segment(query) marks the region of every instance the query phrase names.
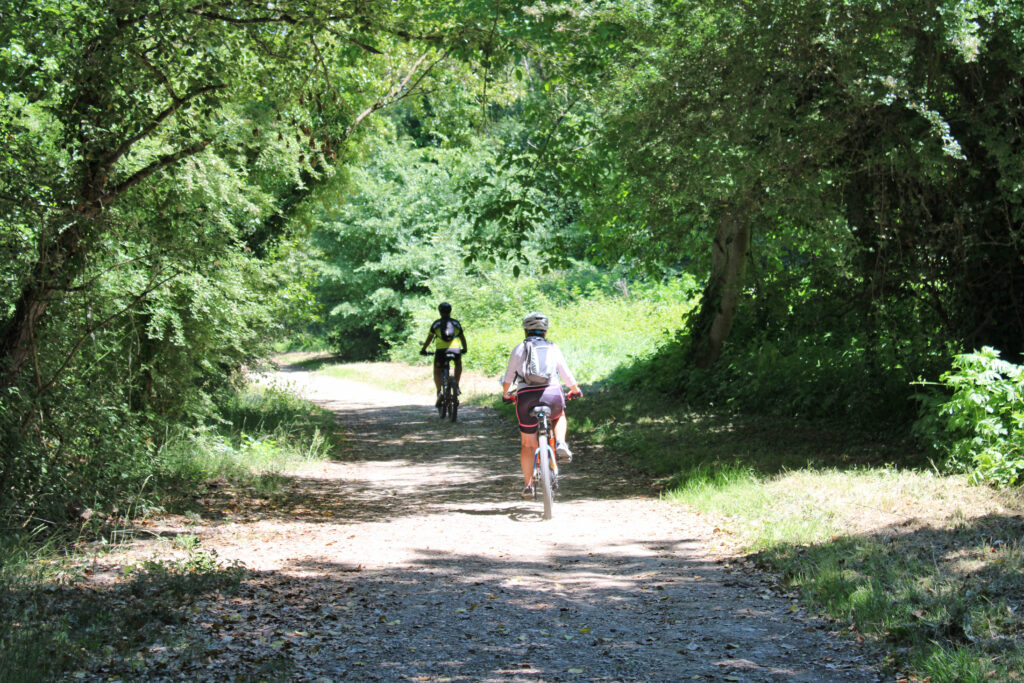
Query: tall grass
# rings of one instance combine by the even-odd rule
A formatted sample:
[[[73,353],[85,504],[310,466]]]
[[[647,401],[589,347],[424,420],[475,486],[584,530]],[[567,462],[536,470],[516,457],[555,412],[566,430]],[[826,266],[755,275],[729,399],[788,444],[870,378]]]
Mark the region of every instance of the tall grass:
[[[504,370],[510,350],[523,339],[521,321],[530,311],[540,311],[549,317],[551,325],[548,337],[561,347],[571,368],[582,384],[602,381],[618,368],[650,355],[679,330],[684,315],[696,304],[694,280],[685,274],[662,282],[634,282],[616,274],[589,269],[581,265],[572,271],[515,277],[502,273],[493,273],[472,279],[432,282],[432,289],[453,305],[453,314],[463,325],[470,351],[464,361],[466,368],[489,374],[498,374]],[[436,300],[425,300],[416,313],[413,329],[417,331],[407,343],[392,350],[391,359],[414,363],[428,363],[417,355],[432,320],[436,318]]]
[[[221,420],[201,428],[173,434],[159,450],[157,473],[153,484],[155,497],[164,502],[192,495],[212,481],[228,482],[258,489],[264,493],[275,487],[280,472],[295,466],[329,457],[337,443],[337,427],[331,414],[279,387],[263,385],[249,385],[239,390],[221,406]]]

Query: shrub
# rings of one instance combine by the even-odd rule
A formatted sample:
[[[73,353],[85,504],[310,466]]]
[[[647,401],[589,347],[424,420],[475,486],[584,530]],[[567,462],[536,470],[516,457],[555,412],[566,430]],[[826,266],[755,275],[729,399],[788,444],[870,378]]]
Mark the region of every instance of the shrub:
[[[942,375],[941,382],[949,393],[940,397],[934,394],[923,397],[922,416],[915,425],[915,432],[926,444],[945,456],[947,465],[954,470],[968,472],[972,481],[1007,486],[1021,483],[1024,470],[1024,368],[1001,359],[999,351],[988,346],[978,351],[956,355],[953,360],[952,369]]]

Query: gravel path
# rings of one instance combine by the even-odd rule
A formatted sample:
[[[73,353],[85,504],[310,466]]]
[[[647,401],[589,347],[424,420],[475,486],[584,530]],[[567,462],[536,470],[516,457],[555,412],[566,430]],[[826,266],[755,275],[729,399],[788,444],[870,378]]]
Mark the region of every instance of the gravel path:
[[[611,455],[578,447],[576,462],[563,469],[562,491],[552,521],[540,520],[541,502],[520,500],[516,428],[488,411],[463,405],[458,424],[438,421],[430,399],[315,375],[291,367],[280,373],[297,391],[334,412],[350,436],[343,462],[328,463],[293,477],[285,504],[255,501],[240,504],[231,517],[205,527],[201,543],[224,559],[241,561],[252,573],[228,604],[199,604],[192,619],[221,645],[177,673],[191,680],[421,681],[879,681],[878,653],[836,631],[838,625],[808,616],[769,576],[739,569],[702,518],[681,507],[660,502]]]

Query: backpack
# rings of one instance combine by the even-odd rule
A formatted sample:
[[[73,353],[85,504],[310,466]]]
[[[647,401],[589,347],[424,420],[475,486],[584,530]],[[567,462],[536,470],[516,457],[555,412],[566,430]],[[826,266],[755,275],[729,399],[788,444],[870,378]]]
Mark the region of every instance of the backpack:
[[[549,385],[557,372],[553,343],[539,337],[533,337],[524,341],[525,349],[525,355],[523,365],[519,374],[528,385]]]
[[[434,324],[441,339],[446,342],[451,342],[458,334],[460,330],[460,326],[457,320],[450,318],[446,320],[439,319]]]

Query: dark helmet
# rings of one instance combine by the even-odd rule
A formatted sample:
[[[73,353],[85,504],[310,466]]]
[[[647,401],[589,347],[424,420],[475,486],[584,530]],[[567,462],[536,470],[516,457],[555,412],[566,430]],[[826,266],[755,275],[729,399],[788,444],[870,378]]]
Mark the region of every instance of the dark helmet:
[[[438,310],[442,317],[449,317],[452,310],[452,307],[450,303],[446,302],[442,302],[438,307]]]

